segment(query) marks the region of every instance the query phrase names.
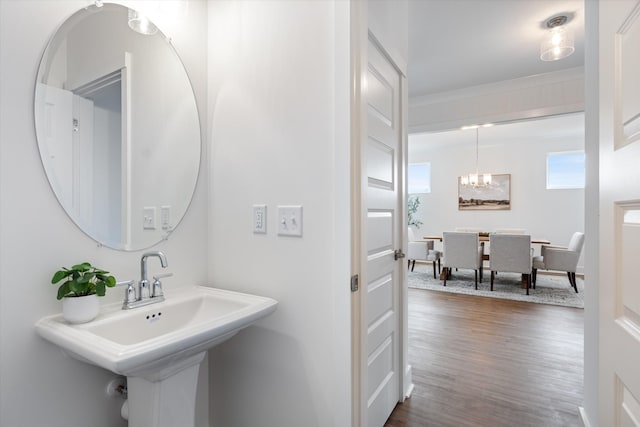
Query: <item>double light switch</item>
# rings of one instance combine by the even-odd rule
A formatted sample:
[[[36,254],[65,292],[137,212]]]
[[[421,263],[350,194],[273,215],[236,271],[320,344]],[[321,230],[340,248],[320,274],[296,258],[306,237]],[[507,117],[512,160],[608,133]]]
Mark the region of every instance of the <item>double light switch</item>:
[[[302,237],[302,206],[296,205],[291,206],[278,206],[278,235],[285,236],[291,236]]]

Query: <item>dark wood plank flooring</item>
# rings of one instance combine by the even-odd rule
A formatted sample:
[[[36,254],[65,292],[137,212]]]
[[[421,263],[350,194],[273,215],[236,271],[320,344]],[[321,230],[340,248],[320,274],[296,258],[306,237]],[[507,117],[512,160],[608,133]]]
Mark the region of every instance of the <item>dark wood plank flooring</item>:
[[[583,399],[583,310],[570,308],[424,290],[409,289],[409,361],[412,366],[415,389],[411,398],[397,405],[385,427],[416,427],[500,427],[505,426],[530,427],[580,426],[578,411]]]

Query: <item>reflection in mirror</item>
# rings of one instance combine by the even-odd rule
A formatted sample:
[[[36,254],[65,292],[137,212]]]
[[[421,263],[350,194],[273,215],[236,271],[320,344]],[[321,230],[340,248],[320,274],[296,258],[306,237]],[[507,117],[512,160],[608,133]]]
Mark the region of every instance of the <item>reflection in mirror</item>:
[[[129,8],[114,4],[106,4],[101,7],[91,6],[74,13],[54,34],[43,55],[37,78],[34,107],[36,131],[41,158],[51,186],[59,202],[74,222],[93,239],[114,249],[135,250],[150,247],[168,236],[185,214],[194,192],[200,163],[200,126],[194,94],[186,72],[175,50],[160,31],[152,35],[143,35],[128,28]]]

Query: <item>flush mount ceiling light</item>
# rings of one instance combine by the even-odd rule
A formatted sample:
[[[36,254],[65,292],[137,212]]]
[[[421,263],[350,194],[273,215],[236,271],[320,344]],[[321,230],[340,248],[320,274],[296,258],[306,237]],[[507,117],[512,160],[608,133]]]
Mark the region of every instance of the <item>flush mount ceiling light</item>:
[[[478,173],[479,140],[479,127],[490,127],[494,125],[490,123],[479,125],[466,126],[462,127],[462,130],[476,129],[476,169],[475,173],[468,174],[461,177],[461,185],[465,186],[480,187],[484,187],[490,185],[492,182],[492,175],[487,173],[481,174]]]
[[[158,29],[149,18],[137,11],[129,8],[128,15],[128,24],[131,29],[141,34],[146,35],[152,35],[156,33]]]
[[[568,17],[564,15],[557,15],[547,20],[546,25],[547,31],[541,44],[540,51],[540,59],[543,61],[553,61],[565,58],[572,54],[575,50],[573,32],[564,25],[568,22]]]

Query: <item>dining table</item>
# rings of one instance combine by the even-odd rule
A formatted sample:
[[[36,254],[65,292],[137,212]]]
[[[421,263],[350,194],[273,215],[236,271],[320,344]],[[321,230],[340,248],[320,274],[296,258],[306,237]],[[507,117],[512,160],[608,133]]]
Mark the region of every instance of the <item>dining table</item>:
[[[549,240],[542,238],[531,238],[531,244],[547,245],[552,243]],[[479,233],[479,241],[483,244],[490,241],[490,233]],[[443,238],[440,234],[440,236],[430,235],[432,236],[423,236],[423,239],[426,240],[438,241],[442,242]],[[490,260],[490,255],[490,253],[483,254],[483,261],[487,261]],[[525,288],[527,287],[527,283],[525,278],[523,274],[522,281],[522,287]],[[443,273],[439,279],[444,279]]]
[[[541,238],[533,238],[532,236],[531,243],[532,244],[552,244],[549,240]],[[426,240],[434,240],[442,242],[443,238],[442,236],[424,236],[423,239]],[[489,242],[490,238],[488,234],[480,234],[479,237],[479,241],[482,242]]]

